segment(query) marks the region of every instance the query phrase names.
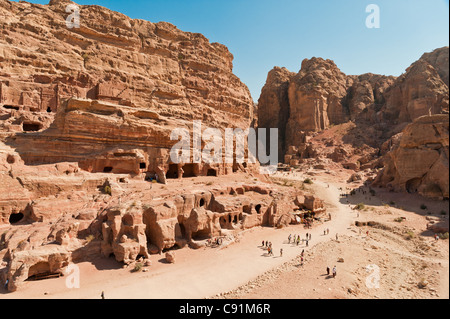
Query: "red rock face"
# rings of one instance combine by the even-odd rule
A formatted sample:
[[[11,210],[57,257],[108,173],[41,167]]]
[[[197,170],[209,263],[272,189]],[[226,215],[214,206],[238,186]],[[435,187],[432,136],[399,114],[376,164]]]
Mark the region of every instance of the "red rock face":
[[[258,103],[259,127],[273,127],[278,124],[279,131],[280,158],[284,158],[286,164],[297,166],[303,159],[314,157],[318,159],[326,157],[343,164],[344,168],[349,167],[355,168],[373,166],[374,155],[381,152],[382,144],[401,131],[405,126],[421,116],[448,113],[449,102],[448,73],[448,64],[449,48],[445,47],[423,55],[421,59],[411,65],[402,76],[398,77],[378,75],[369,73],[357,76],[343,74],[333,61],[316,58],[303,61],[301,69],[298,74],[294,74],[283,68],[276,67],[270,72]],[[350,131],[347,123],[352,123]],[[340,124],[340,128],[332,129]]]
[[[401,136],[390,152],[384,158],[385,166],[373,184],[390,188],[397,191],[402,191],[412,193],[417,193],[424,196],[441,199],[449,197],[449,115],[434,115],[421,117],[405,128],[401,134]]]
[[[413,63],[406,73],[397,79],[391,88],[386,92],[386,102],[382,110],[385,119],[397,123],[410,122],[424,115],[440,114],[444,110],[448,111],[449,101],[448,92],[449,94],[448,86],[441,78],[437,70],[429,63],[423,59]],[[448,48],[447,50],[447,58],[448,56]]]
[[[384,91],[393,83],[395,78],[371,74],[366,74],[359,76],[348,76],[341,72],[333,61],[319,58],[314,58],[303,61],[301,71],[297,74],[292,73],[285,69],[275,68],[270,72],[258,103],[258,109],[259,127],[269,127],[268,124],[274,125],[277,121],[264,121],[260,119],[278,119],[280,132],[279,133],[280,139],[279,143],[282,147],[284,154],[280,154],[282,159],[289,146],[303,147],[306,132],[317,132],[327,129],[331,126],[343,123],[361,117],[368,117],[364,113],[370,108],[380,107],[384,100]],[[280,110],[279,116],[273,115]]]
[[[248,89],[232,72],[232,55],[224,45],[211,43],[202,35],[181,31],[169,23],[153,23],[141,20],[133,20],[121,14],[96,6],[80,6],[81,18],[81,28],[68,29],[64,23],[68,15],[65,11],[66,2],[54,1],[45,6],[25,3],[18,3],[1,0],[0,5],[1,16],[6,18],[1,21],[2,36],[0,40],[0,105],[20,110],[56,112],[62,100],[73,97],[95,99],[124,105],[141,107],[171,118],[197,119],[212,127],[228,127],[231,122],[237,127],[248,127],[253,119],[253,103]]]
[[[79,162],[82,169],[92,172],[108,169],[113,173],[141,173],[143,168],[153,174],[170,173],[169,149],[176,143],[170,140],[170,133],[175,128],[192,128],[192,121],[199,120],[204,128],[247,128],[254,122],[253,103],[249,90],[232,72],[232,55],[224,45],[209,42],[202,34],[184,32],[167,22],[153,23],[141,20],[133,20],[121,14],[96,6],[80,6],[80,28],[68,28],[65,23],[68,15],[65,10],[68,1],[51,1],[49,5],[38,5],[0,0],[0,13],[7,18],[0,22],[2,33],[0,41],[0,115],[4,121],[0,123],[1,130],[9,133],[6,142],[17,150],[26,164],[45,164],[63,162]],[[209,169],[221,175],[233,171],[232,165],[197,166],[193,169],[196,175],[206,175]],[[24,132],[31,134],[15,134]]]
[[[121,14],[96,6],[81,6],[80,29],[67,29],[65,6],[72,2],[51,0],[46,6],[0,0],[0,145],[0,226],[3,230],[0,235],[0,284],[8,283],[8,291],[17,290],[26,279],[35,276],[59,275],[70,263],[114,255],[117,261],[129,264],[144,260],[148,266],[150,254],[189,244],[195,248],[213,236],[225,237],[228,231],[237,231],[261,225],[274,225],[287,220],[292,210],[300,208],[293,201],[297,194],[297,189],[279,191],[275,185],[259,182],[255,174],[250,186],[249,174],[236,174],[232,182],[222,175],[243,171],[251,172],[258,164],[223,163],[173,164],[169,157],[170,148],[177,142],[169,138],[174,127],[192,129],[193,120],[201,120],[203,128],[247,128],[255,122],[253,111],[254,105],[248,89],[232,72],[232,55],[224,45],[209,42],[203,35],[183,32],[170,24],[133,20]],[[178,179],[198,176],[211,176],[207,183],[194,179],[166,182],[169,178]]]
[[[290,80],[295,74],[284,68],[275,67],[274,69],[269,72],[266,83],[261,92],[258,108],[258,126],[264,128],[279,128],[279,141],[278,150],[280,159],[283,158],[286,151],[286,127],[290,112],[290,107],[289,103],[288,90]]]

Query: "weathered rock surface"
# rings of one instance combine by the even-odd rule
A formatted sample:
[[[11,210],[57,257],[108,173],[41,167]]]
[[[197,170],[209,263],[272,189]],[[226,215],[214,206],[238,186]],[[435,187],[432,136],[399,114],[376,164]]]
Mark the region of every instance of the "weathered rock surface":
[[[269,72],[266,83],[261,92],[258,108],[258,126],[262,128],[279,128],[279,141],[278,150],[280,159],[283,158],[286,151],[286,127],[289,116],[290,108],[289,104],[288,89],[290,80],[296,74],[284,68],[276,67]]]
[[[374,185],[379,185],[391,188],[398,191],[406,191],[410,193],[417,193],[427,197],[442,198],[449,198],[449,115],[435,115],[420,117],[404,129],[398,142],[389,153],[386,154],[384,158],[385,166],[374,182]]]
[[[67,28],[65,22],[68,15],[65,10],[68,1],[53,1],[48,5],[40,5],[23,2],[19,3],[2,0],[0,6],[2,32],[0,58],[1,103],[14,109],[56,112],[61,99],[74,97],[104,100],[123,105],[139,106],[170,118],[199,119],[214,127],[222,127],[231,122],[239,126],[248,126],[252,120],[253,105],[249,90],[232,72],[233,56],[224,45],[210,42],[202,34],[185,32],[166,22],[154,23],[142,20],[134,20],[122,14],[97,6],[79,6],[82,18],[79,28]]]
[[[285,152],[279,158],[290,155],[285,161],[286,164],[296,165],[300,159],[319,155],[322,145],[314,145],[308,142],[315,133],[331,129],[333,126],[345,124],[351,120],[356,126],[354,132],[349,132],[343,141],[355,148],[363,145],[379,149],[384,142],[399,132],[409,123],[423,115],[442,114],[448,113],[449,100],[448,77],[448,64],[449,48],[445,47],[423,55],[419,60],[411,65],[402,76],[398,77],[377,75],[368,73],[358,76],[346,75],[340,71],[333,61],[319,58],[304,59],[300,72],[294,75],[284,68],[277,67],[270,71],[258,103],[258,119],[267,118],[258,123],[259,127],[272,127],[279,123],[279,148]],[[346,156],[339,155],[340,150],[336,150],[335,161],[345,161]],[[296,147],[299,153],[293,152],[290,146]],[[271,124],[270,118],[276,119]]]
[[[369,73],[357,76],[347,75],[340,71],[333,61],[320,58],[305,59],[299,72],[295,75],[284,68],[277,67],[270,71],[258,103],[258,113],[259,127],[268,128],[278,124],[279,132],[279,149],[280,157],[285,164],[292,167],[310,169],[343,168],[355,171],[372,171],[370,179],[376,176],[377,170],[393,160],[386,159],[383,163],[382,157],[394,148],[407,125],[424,116],[448,114],[449,108],[449,90],[448,83],[449,47],[444,47],[425,54],[408,68],[405,73],[398,77],[378,75]],[[411,182],[414,186],[405,186],[407,181],[413,179],[413,175],[430,171],[430,177],[424,177],[419,193],[434,196],[448,196],[448,181],[445,186],[438,182],[430,182],[437,179],[433,172],[439,167],[443,172],[442,176],[448,176],[448,158],[445,165],[445,145],[448,145],[448,134],[444,135],[443,149],[432,152],[422,149],[421,153],[410,147],[402,147],[396,156],[403,152],[405,163],[414,163],[414,168],[410,168],[408,173],[398,171],[406,167],[400,163],[403,159],[386,168],[383,176],[397,176],[394,183],[396,190],[416,190],[421,183]],[[393,185],[384,177],[382,185]],[[417,157],[414,161],[408,159],[409,153]],[[355,175],[350,182],[357,178],[365,176]],[[404,181],[400,176],[411,177]],[[436,168],[430,169],[436,164]]]
[[[194,165],[170,165],[169,151],[176,142],[170,139],[170,133],[176,128],[192,129],[194,119],[202,122],[202,129],[209,127],[223,130],[228,127],[246,129],[254,122],[254,105],[248,89],[232,72],[232,55],[224,45],[209,42],[203,35],[185,32],[166,22],[155,23],[133,19],[98,6],[80,6],[82,19],[80,28],[67,28],[65,24],[67,1],[53,1],[48,5],[10,2],[2,0],[0,4],[0,15],[7,17],[0,22],[3,36],[0,40],[0,124],[6,143],[16,149],[25,164],[30,165],[77,162],[80,168],[88,171],[133,174],[145,174],[162,182],[169,178],[181,177],[181,172],[188,176],[228,174],[239,169],[238,164]]]
[[[14,292],[29,277],[62,273],[69,263],[113,257],[119,262],[129,265],[143,259],[150,266],[150,254],[187,245],[206,238],[261,225],[272,225],[279,215],[286,214],[295,195],[285,194],[280,205],[271,184],[245,184],[245,174],[236,176],[241,181],[216,187],[203,181],[199,191],[190,180],[191,191],[172,188],[170,184],[184,177],[208,176],[220,182],[220,176],[237,172],[250,173],[257,166],[240,163],[173,163],[168,155],[175,142],[169,138],[174,127],[192,130],[194,120],[202,121],[202,131],[208,127],[223,130],[228,127],[246,129],[255,122],[254,105],[248,89],[232,72],[232,55],[224,45],[209,42],[203,35],[185,32],[166,22],[155,23],[133,19],[98,6],[80,6],[81,28],[67,28],[65,23],[68,13],[64,10],[71,1],[53,0],[47,5],[0,0],[0,165],[0,259],[0,282]]]

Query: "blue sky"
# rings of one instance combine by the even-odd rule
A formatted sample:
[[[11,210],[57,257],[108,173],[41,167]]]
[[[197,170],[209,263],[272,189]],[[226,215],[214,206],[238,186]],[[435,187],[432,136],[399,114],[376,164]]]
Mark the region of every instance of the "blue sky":
[[[283,66],[298,73],[303,59],[315,56],[334,60],[338,67],[346,74],[362,74],[367,72],[398,76],[424,53],[449,44],[449,0],[308,0],[139,0],[130,1],[110,0],[76,0],[77,4],[96,4],[121,12],[132,18],[146,19],[153,22],[168,21],[184,31],[203,33],[211,42],[225,43],[234,56],[234,72],[250,89],[253,99],[257,101],[269,71],[275,66]],[[380,9],[380,29],[370,29],[366,27],[366,7],[370,4],[376,4]],[[49,0],[29,2],[46,4]]]

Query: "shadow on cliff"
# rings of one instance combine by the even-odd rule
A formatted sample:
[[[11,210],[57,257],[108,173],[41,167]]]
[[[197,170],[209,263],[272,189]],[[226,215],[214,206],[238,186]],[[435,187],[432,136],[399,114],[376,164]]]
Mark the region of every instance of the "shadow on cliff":
[[[113,255],[106,257],[102,257],[101,250],[101,241],[94,240],[90,242],[86,245],[76,250],[72,254],[72,258],[75,263],[88,262],[92,264],[98,270],[115,270],[123,268],[123,264],[117,261],[116,260]]]

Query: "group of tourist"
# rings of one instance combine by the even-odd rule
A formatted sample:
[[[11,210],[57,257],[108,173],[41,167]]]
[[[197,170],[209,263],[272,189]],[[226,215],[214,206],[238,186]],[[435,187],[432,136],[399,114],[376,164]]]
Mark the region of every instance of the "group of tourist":
[[[292,236],[292,234],[289,234],[288,238],[288,242],[290,245],[291,241],[298,246],[300,243],[300,241],[305,242],[306,240],[306,246],[308,246],[309,239],[310,241],[312,236],[312,235],[308,233],[306,233],[306,238],[302,240],[300,235],[296,235]]]
[[[262,241],[262,246],[266,248],[268,253],[268,256],[273,256],[273,250],[272,243],[268,241]],[[280,255],[282,255],[282,249],[280,252]]]

